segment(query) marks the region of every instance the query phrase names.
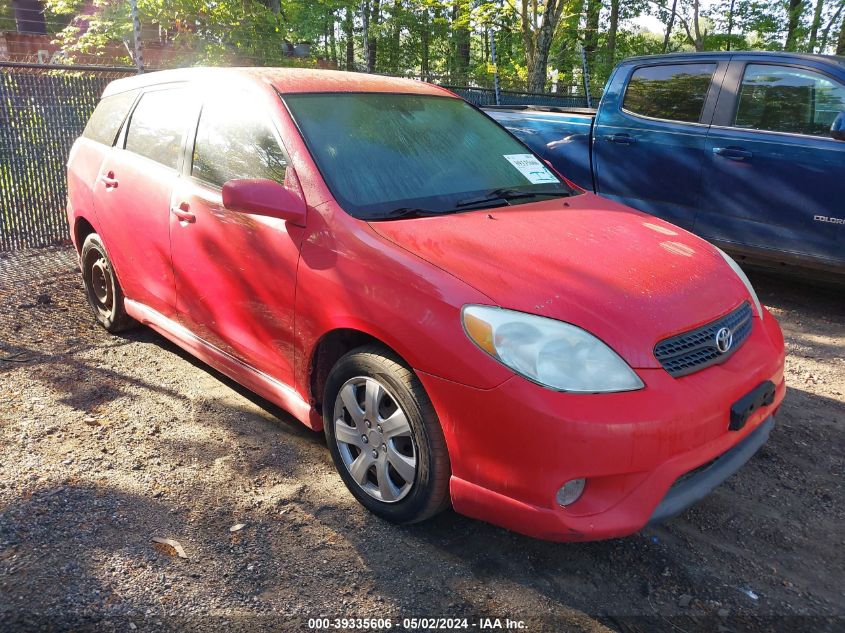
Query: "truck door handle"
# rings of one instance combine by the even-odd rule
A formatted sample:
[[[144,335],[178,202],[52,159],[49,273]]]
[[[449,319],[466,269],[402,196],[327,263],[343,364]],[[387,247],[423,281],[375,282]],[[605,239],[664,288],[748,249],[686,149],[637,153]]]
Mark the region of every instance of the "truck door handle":
[[[628,134],[623,133],[621,134],[612,134],[605,137],[608,141],[613,143],[625,145],[629,145],[636,142],[636,138]]]
[[[751,159],[753,155],[752,152],[738,147],[713,147],[712,151],[714,155],[736,161],[745,161]]]
[[[180,222],[192,223],[196,221],[196,217],[193,213],[189,212],[189,207],[188,203],[184,202],[177,207],[171,207],[171,213],[177,217]]]
[[[115,175],[113,171],[109,171],[106,175],[101,176],[101,180],[104,184],[107,189],[113,189],[117,188],[119,183],[117,179],[115,179]]]

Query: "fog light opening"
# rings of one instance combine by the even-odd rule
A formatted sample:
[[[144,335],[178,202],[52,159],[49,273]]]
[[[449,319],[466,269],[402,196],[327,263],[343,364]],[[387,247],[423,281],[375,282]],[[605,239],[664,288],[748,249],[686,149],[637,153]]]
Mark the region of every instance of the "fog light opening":
[[[574,479],[567,482],[559,489],[556,495],[556,499],[558,504],[563,507],[569,506],[578,500],[581,496],[584,490],[586,481],[583,477],[579,479]]]

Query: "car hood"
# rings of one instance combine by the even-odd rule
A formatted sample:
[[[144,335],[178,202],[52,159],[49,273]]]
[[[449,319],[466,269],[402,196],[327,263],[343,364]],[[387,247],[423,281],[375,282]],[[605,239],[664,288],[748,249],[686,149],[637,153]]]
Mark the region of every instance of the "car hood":
[[[671,224],[586,192],[574,197],[443,216],[370,223],[380,236],[450,273],[489,297],[494,305],[566,321],[583,328],[604,340],[634,368],[660,367],[653,355],[654,345],[663,338],[700,326],[730,311],[748,297],[747,290],[714,247],[703,240]]]

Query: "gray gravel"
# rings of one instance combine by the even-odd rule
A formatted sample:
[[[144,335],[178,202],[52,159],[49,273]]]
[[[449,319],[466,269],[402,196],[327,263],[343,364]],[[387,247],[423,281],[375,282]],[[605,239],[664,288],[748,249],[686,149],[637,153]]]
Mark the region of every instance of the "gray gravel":
[[[420,526],[396,527],[371,516],[349,496],[333,468],[322,436],[197,362],[146,328],[114,338],[95,326],[85,306],[72,250],[50,249],[0,256],[0,561],[0,630],[306,630],[311,617],[394,618],[428,616],[522,619],[529,631],[832,631],[845,629],[845,587],[843,466],[845,459],[845,302],[842,291],[755,274],[761,297],[781,321],[789,342],[787,378],[790,389],[770,443],[739,473],[698,506],[668,524],[622,540],[587,544],[558,544],[536,541],[448,512]],[[177,539],[188,559],[152,538]]]

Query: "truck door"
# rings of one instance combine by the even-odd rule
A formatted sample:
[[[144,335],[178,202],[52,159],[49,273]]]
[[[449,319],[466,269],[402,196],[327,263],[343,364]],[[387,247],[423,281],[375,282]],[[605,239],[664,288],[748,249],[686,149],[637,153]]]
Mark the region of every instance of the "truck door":
[[[599,107],[594,132],[593,149],[597,193],[665,219],[688,229],[692,228],[699,201],[706,132],[714,109],[721,81],[728,64],[727,60],[701,58],[690,61],[652,62],[645,61],[619,66]]]
[[[722,93],[733,97],[719,102],[706,145],[706,160],[703,176],[702,206],[694,229],[703,236],[738,251],[807,263],[842,265],[845,260],[845,198],[842,194],[845,171],[845,142],[830,137],[830,126],[837,114],[845,109],[845,84],[823,71],[825,67],[802,61],[798,64],[766,60],[762,62],[740,56],[732,61]]]

